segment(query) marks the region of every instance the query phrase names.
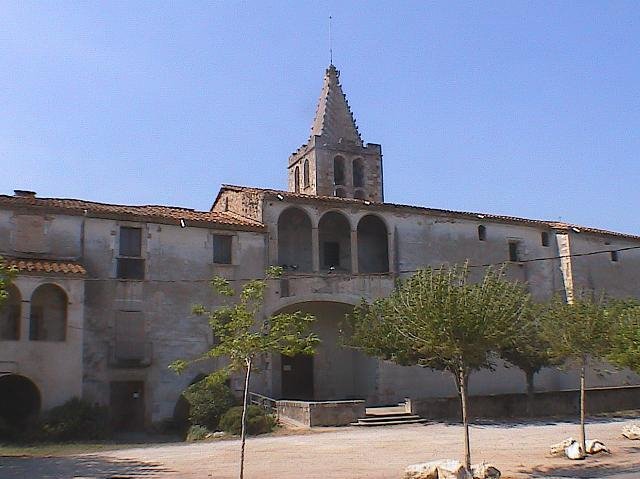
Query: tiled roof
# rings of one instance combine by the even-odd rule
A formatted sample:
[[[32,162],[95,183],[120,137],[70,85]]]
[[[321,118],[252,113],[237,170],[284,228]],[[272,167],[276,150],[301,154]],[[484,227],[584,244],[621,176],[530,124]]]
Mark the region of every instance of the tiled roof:
[[[173,224],[179,224],[180,220],[184,220],[188,226],[222,227],[229,229],[237,228],[241,229],[260,230],[264,228],[260,222],[231,213],[221,212],[198,211],[191,209],[167,206],[149,205],[138,206],[109,204],[73,199],[46,198],[23,196],[14,196],[0,195],[0,206],[6,206],[16,208],[38,208],[54,210],[73,215],[86,215],[90,217],[104,217],[108,218],[123,217],[134,220],[150,221]]]
[[[497,215],[484,213],[459,211],[390,203],[377,203],[372,201],[338,197],[310,195],[285,191],[233,185],[222,185],[221,192],[226,189],[230,190],[260,193],[275,197],[281,196],[286,199],[295,199],[314,202],[320,202],[345,206],[350,205],[357,205],[362,208],[369,209],[407,209],[440,216],[453,216],[480,221],[484,219],[507,223],[526,224],[560,230],[572,230],[576,232],[580,232],[614,236],[624,238],[639,240],[640,236],[610,231],[601,229],[554,221],[531,219],[505,215]]]
[[[82,276],[86,275],[86,271],[81,263],[70,261],[22,258],[12,258],[8,257],[3,259],[3,263],[8,267],[13,267],[22,273],[31,273],[60,274],[78,276]]]

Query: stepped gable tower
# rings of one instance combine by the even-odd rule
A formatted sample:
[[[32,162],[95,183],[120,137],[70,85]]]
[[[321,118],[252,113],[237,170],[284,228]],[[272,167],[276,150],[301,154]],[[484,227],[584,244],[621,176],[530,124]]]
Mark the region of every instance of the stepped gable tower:
[[[309,141],[290,156],[288,164],[288,191],[321,196],[333,196],[383,202],[382,154],[380,144],[363,143],[345,95],[339,81],[339,72],[332,63],[326,70],[321,93],[312,127]]]

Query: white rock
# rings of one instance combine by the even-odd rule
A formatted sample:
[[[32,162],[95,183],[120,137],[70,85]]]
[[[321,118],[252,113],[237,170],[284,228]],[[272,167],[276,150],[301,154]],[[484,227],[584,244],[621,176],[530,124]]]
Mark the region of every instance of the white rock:
[[[472,465],[471,470],[473,479],[500,479],[501,475],[500,471],[494,466],[490,464],[484,462],[480,464]]]
[[[586,440],[586,452],[589,454],[596,454],[602,452],[611,453],[609,449],[605,445],[605,444],[598,440]]]
[[[459,461],[451,460],[439,460],[429,462],[411,465],[405,469],[404,479],[474,479]]]
[[[565,449],[570,446],[577,441],[571,437],[570,437],[550,447],[550,453],[554,456],[565,455]]]
[[[220,438],[226,436],[226,433],[223,431],[217,431],[212,434],[213,438]]]
[[[568,458],[574,460],[581,460],[585,458],[585,455],[580,444],[576,441],[575,441],[565,449],[565,453]]]
[[[640,440],[640,423],[635,423],[623,426],[622,431],[622,435],[627,438],[633,440]]]

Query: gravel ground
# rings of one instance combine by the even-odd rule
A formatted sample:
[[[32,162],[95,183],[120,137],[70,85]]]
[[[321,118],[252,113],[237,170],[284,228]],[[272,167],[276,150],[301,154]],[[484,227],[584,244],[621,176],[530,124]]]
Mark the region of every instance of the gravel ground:
[[[359,478],[376,479],[400,478],[405,465],[443,458],[459,459],[462,455],[462,427],[457,424],[432,423],[424,425],[412,425],[370,428],[323,428],[300,434],[265,436],[248,439],[245,477],[249,479],[260,478],[296,479],[300,478],[343,479]],[[629,441],[620,436],[622,425],[632,420],[605,419],[590,423],[587,429],[588,437],[603,440],[611,450],[613,454],[589,457],[584,462],[548,457],[548,446],[570,436],[577,437],[579,432],[577,424],[566,422],[538,422],[525,424],[489,423],[474,425],[471,432],[473,462],[487,461],[496,465],[503,473],[504,478],[560,477],[565,478],[602,478],[610,476],[622,479],[640,478],[640,441]],[[239,442],[235,440],[219,440],[207,443],[156,445],[149,447],[53,458],[0,458],[0,479],[101,478],[148,478],[223,479],[237,477]]]

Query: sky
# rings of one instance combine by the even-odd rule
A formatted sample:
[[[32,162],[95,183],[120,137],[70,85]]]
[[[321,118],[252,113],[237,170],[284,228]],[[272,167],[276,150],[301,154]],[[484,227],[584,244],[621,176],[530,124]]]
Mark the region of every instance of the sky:
[[[121,204],[162,204],[208,210],[222,183],[286,189],[288,156],[307,140],[329,57],[329,15],[333,17],[333,59],[364,141],[382,144],[386,202],[562,221],[640,235],[640,165],[640,4],[635,1],[494,1],[490,2],[424,1],[161,2],[157,1],[34,2],[1,0],[0,5],[0,194],[13,194],[14,189],[35,190],[40,197],[75,198]]]

